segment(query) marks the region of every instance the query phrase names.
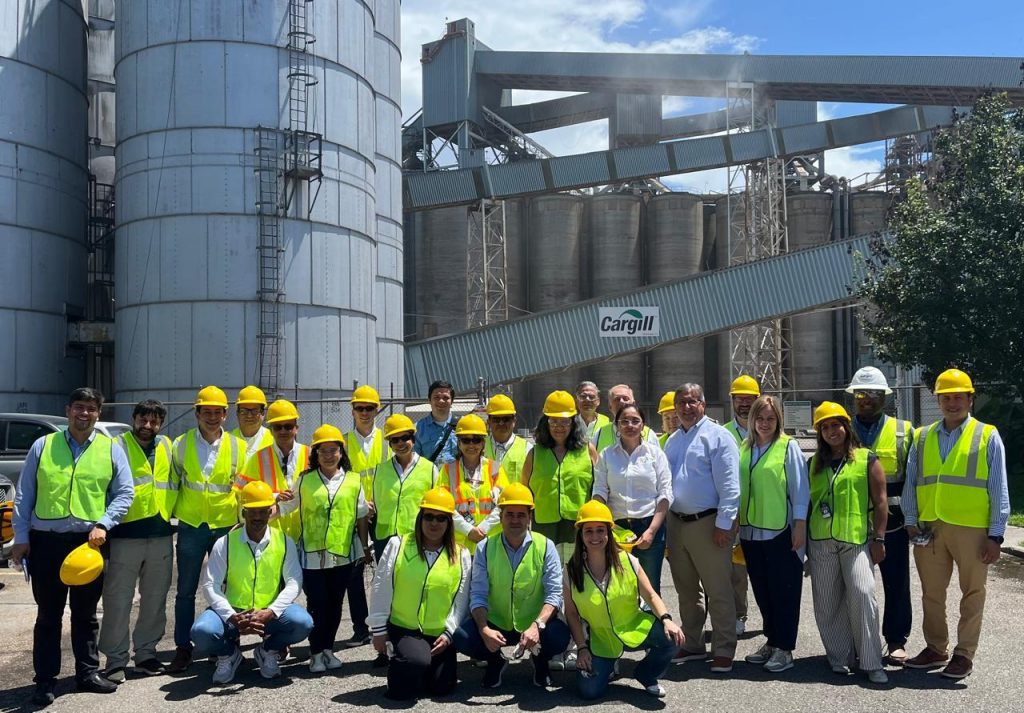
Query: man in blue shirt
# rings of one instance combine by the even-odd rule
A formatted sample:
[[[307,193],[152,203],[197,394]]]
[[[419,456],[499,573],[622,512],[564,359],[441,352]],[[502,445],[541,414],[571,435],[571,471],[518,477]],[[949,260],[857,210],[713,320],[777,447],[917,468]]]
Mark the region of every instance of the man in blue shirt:
[[[72,645],[76,661],[75,676],[78,690],[110,694],[118,687],[100,674],[97,650],[97,605],[103,589],[103,574],[90,583],[69,588],[60,579],[61,566],[70,552],[85,543],[105,551],[108,531],[119,523],[131,505],[135,489],[125,451],[94,429],[104,403],[100,391],[85,387],[71,392],[66,409],[68,430],[38,438],[28,453],[19,478],[13,516],[14,542],[11,558],[16,564],[27,560],[37,612],[33,641],[33,661],[36,689],[31,702],[42,707],[53,702],[56,679],[61,669],[61,637],[64,608],[70,597]],[[96,490],[101,486],[106,494],[101,498]]]
[[[725,673],[731,671],[737,642],[735,601],[733,594],[731,553],[739,501],[739,453],[735,438],[724,428],[706,417],[704,392],[700,384],[686,383],[675,392],[675,405],[682,425],[664,444],[673,480],[673,500],[667,520],[667,544],[669,565],[680,602],[681,626],[684,632],[686,644],[674,661],[703,661],[708,657],[703,644],[703,628],[708,613],[712,623],[712,672]],[[700,587],[707,595],[708,609],[706,613]]]
[[[415,452],[440,466],[445,463],[453,462],[458,457],[458,445],[455,430],[456,421],[451,414],[454,396],[454,388],[449,382],[442,380],[435,380],[428,389],[428,398],[431,408],[431,413],[416,422],[415,443]]]

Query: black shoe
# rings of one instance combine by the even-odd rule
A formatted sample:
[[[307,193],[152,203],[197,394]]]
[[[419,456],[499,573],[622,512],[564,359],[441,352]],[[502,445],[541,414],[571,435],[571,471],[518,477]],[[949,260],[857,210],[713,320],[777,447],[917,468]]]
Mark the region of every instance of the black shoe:
[[[150,676],[162,675],[166,672],[166,666],[156,658],[152,658],[141,662],[137,662],[133,669],[137,672]]]
[[[51,680],[42,682],[36,683],[36,689],[32,697],[31,701],[35,706],[44,707],[53,703],[55,699],[54,689],[55,687],[55,681]]]
[[[376,658],[372,661],[371,667],[376,669],[379,668],[385,668],[388,666],[389,662],[388,656],[385,654],[378,654]]]
[[[99,671],[91,671],[83,677],[76,679],[76,686],[79,691],[98,693],[114,693],[117,689],[117,684],[113,683],[102,676]]]
[[[499,655],[498,659],[490,661],[483,677],[482,684],[484,688],[494,689],[500,687],[503,674],[508,665],[508,661],[504,657]]]
[[[534,667],[533,676],[533,683],[537,686],[546,689],[553,685],[550,675],[549,668],[549,662],[536,657],[530,657]]]
[[[343,643],[344,648],[357,648],[369,644],[371,640],[370,634],[368,633],[357,633]]]
[[[175,656],[171,663],[166,670],[169,673],[178,673],[186,670],[192,661],[192,648],[189,646],[178,646],[176,650]]]

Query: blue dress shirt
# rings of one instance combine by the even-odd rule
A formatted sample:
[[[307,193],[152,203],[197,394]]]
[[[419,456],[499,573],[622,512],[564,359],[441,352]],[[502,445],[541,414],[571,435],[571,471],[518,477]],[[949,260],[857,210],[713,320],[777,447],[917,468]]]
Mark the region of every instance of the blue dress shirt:
[[[673,496],[672,511],[684,514],[694,514],[717,507],[716,527],[724,530],[731,529],[737,516],[740,493],[739,480],[739,450],[733,435],[723,427],[704,416],[688,431],[681,427],[674,432],[666,442],[664,450],[669,462],[673,483]]]

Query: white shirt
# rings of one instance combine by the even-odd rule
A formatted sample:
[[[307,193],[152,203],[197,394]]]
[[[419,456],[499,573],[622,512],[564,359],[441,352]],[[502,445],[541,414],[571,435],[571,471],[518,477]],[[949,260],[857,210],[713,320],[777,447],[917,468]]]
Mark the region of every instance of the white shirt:
[[[379,429],[375,427],[372,427],[368,435],[364,436],[357,431],[359,430],[353,429],[352,433],[359,443],[363,454],[365,457],[369,457],[371,452],[375,435]]]
[[[273,455],[278,464],[282,466],[286,484],[296,497],[289,501],[278,501],[277,505],[280,515],[288,514],[298,507],[298,500],[297,493],[299,473],[296,472],[298,453],[302,446],[296,442],[286,458],[283,453],[275,442],[272,446]]]
[[[659,501],[672,502],[672,478],[667,458],[659,446],[643,440],[629,455],[623,447],[620,439],[615,444],[604,449],[600,454],[594,470],[593,496],[599,496],[606,501],[615,519],[652,517]]]
[[[237,613],[223,594],[227,570],[227,549],[229,533],[216,541],[208,558],[201,582],[202,591],[210,607],[225,621]],[[285,535],[286,551],[283,566],[284,586],[276,598],[267,608],[279,618],[295,600],[301,590],[302,580],[302,571],[294,542]],[[270,529],[268,526],[260,542],[253,542],[246,533],[244,540],[252,550],[257,564],[270,542]]]
[[[241,436],[247,445],[246,458],[251,457],[259,450],[259,446],[268,430],[265,426],[261,425],[253,435],[249,437]]]
[[[201,431],[197,427],[195,440],[197,460],[201,467],[203,476],[207,479],[215,467],[222,438],[226,434],[222,428],[217,437],[212,444],[207,442],[203,436]]]
[[[500,464],[505,456],[515,443],[519,437],[513,433],[507,441],[503,443],[499,443],[495,439],[491,438],[495,458]],[[526,443],[526,454],[532,450],[533,444],[523,439]]]
[[[365,554],[357,530],[353,529],[352,542],[349,558],[326,551],[308,553],[303,550],[299,552],[303,569],[320,570],[343,566],[362,559]],[[345,471],[340,470],[330,479],[318,470],[318,474],[327,489],[329,498],[332,503],[346,475]],[[356,520],[367,517],[369,513],[369,509],[361,484],[357,495],[356,514]],[[298,502],[300,498],[296,497],[294,502]]]
[[[374,636],[386,633],[393,595],[393,572],[400,548],[401,538],[397,536],[390,538],[378,563],[370,592],[371,601],[366,622]],[[468,548],[460,548],[460,561],[462,572],[462,578],[452,606],[446,621],[445,631],[452,640],[455,632],[467,615],[472,562]],[[433,565],[441,552],[426,550],[425,554],[429,565]]]
[[[477,526],[472,520],[468,520],[456,513],[453,519],[455,531],[465,536],[476,527],[480,528],[483,533],[487,534],[494,527],[500,524],[500,509],[495,505],[494,509]],[[467,470],[464,462],[460,457],[457,461],[465,479],[475,488],[483,481],[481,467],[482,459],[472,471]],[[493,484],[491,491],[492,502],[497,503],[502,489]],[[449,466],[454,471],[454,463]]]

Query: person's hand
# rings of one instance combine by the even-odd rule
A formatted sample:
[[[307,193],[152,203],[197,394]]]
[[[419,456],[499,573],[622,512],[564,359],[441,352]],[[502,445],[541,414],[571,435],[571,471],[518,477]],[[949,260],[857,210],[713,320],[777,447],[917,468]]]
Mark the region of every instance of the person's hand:
[[[447,634],[443,632],[434,642],[430,652],[432,657],[440,654],[448,648],[451,642]]]
[[[92,528],[88,536],[88,544],[93,547],[98,549],[105,544],[107,537],[107,531],[101,527],[97,526]]]
[[[796,552],[804,547],[806,540],[806,521],[796,521],[793,526],[791,539],[792,543],[792,551]]]
[[[386,650],[387,636],[384,634],[374,634],[372,638],[372,645],[374,649],[378,654],[382,655],[386,654]]]
[[[277,495],[277,500],[280,502],[287,502],[293,500],[295,496],[294,493],[290,488],[286,490],[280,491]]]
[[[728,530],[715,527],[712,535],[713,543],[720,548],[730,547],[733,545],[734,537],[734,532],[730,529]]]
[[[540,631],[536,622],[533,622],[521,635],[520,642],[520,646],[522,646],[523,650],[531,651],[540,643]]]
[[[230,617],[229,616],[228,622],[236,627],[241,634],[246,632],[242,630],[248,630],[248,622],[253,610],[249,609],[236,613]]]
[[[878,564],[885,559],[885,555],[886,555],[884,543],[880,542],[872,541],[870,545],[870,553],[872,564]]]
[[[663,627],[666,635],[676,646],[680,647],[684,646],[685,638],[680,626],[670,619],[663,620]]]
[[[370,501],[367,501],[368,511],[368,517],[373,517],[376,513],[376,508],[374,502]]]
[[[488,651],[494,653],[500,650],[500,648],[506,644],[506,640],[500,631],[494,629],[487,625],[480,631],[481,637]]]
[[[653,544],[654,534],[651,530],[646,530],[635,542],[635,549],[646,550]]]
[[[20,543],[12,546],[11,554],[10,557],[16,568],[21,568],[21,561],[29,555],[30,547],[29,543]]]
[[[986,538],[985,543],[979,553],[979,556],[982,562],[987,565],[995,563],[1001,557],[1001,548],[999,544],[990,539]]]
[[[367,546],[362,549],[364,549],[363,560],[365,565],[372,566],[374,563],[373,552],[371,546]]]
[[[578,671],[592,672],[592,656],[589,648],[580,648],[577,653],[576,667]]]
[[[270,609],[260,609],[251,614],[248,620],[250,633],[264,635],[266,624],[277,617]]]
[[[912,525],[909,525],[905,527],[909,537],[912,538],[916,537],[921,534],[921,530],[916,526]]]
[[[471,530],[470,530],[467,536],[470,541],[474,543],[477,543],[485,539],[486,535],[479,527],[475,527]]]

